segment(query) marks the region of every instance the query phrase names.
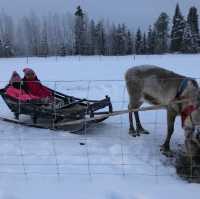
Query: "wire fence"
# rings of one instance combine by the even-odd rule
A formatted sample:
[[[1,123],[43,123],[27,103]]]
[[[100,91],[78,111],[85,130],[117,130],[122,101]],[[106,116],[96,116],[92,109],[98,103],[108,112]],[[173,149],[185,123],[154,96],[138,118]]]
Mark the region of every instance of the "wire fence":
[[[151,111],[149,112],[141,113],[141,119],[144,125],[151,133],[150,135],[144,135],[134,138],[128,134],[129,124],[127,115],[113,117],[108,119],[103,123],[90,126],[84,125],[85,127],[81,134],[70,134],[64,131],[55,131],[25,127],[15,124],[10,125],[2,121],[0,127],[0,175],[22,175],[28,178],[34,175],[44,176],[48,175],[52,176],[85,175],[91,177],[97,175],[106,175],[129,176],[129,175],[154,177],[158,181],[159,177],[163,177],[176,176],[173,158],[167,158],[161,155],[159,148],[163,141],[166,135],[166,116],[164,111]],[[66,93],[71,96],[97,100],[102,98],[102,95],[110,95],[114,110],[122,109],[126,109],[128,105],[128,96],[124,81],[120,80],[112,80],[82,81],[68,81],[44,82],[44,84],[60,92]],[[180,119],[175,124],[175,134],[172,141],[172,147],[176,150],[183,144],[184,140],[183,130],[181,128]],[[2,116],[13,117],[3,100],[0,101],[1,111]],[[22,116],[20,120],[28,121],[28,117]],[[6,82],[1,82],[0,85],[6,85]]]

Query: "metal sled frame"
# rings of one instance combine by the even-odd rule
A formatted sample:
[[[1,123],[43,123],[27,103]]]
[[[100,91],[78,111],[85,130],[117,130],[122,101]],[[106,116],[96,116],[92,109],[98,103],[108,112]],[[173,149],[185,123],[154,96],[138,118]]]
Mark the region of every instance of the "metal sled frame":
[[[0,89],[0,94],[5,102],[9,108],[14,114],[15,118],[19,120],[19,115],[23,114],[25,115],[29,115],[32,119],[32,123],[36,124],[38,119],[41,118],[49,119],[50,123],[52,123],[52,126],[64,120],[66,121],[70,121],[79,120],[87,117],[92,118],[96,116],[94,115],[102,115],[113,112],[112,105],[109,97],[107,95],[104,99],[100,100],[92,100],[82,99],[67,95],[64,94],[53,90],[49,88],[48,89],[53,93],[55,101],[56,99],[62,101],[63,101],[63,105],[61,107],[57,108],[54,107],[54,103],[52,104],[52,108],[47,108],[45,104],[37,103],[35,100],[31,101],[23,102],[18,100],[11,97],[6,94],[5,89]],[[106,117],[94,122],[100,122],[108,118]],[[106,111],[98,111],[101,109],[105,109],[103,108],[108,108],[108,110]]]

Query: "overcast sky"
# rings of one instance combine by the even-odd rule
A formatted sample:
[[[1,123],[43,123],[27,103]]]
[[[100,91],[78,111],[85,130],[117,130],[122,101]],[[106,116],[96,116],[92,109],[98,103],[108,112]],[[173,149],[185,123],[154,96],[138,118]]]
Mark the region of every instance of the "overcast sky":
[[[168,13],[171,18],[173,15],[175,6],[178,1],[183,15],[187,15],[189,7],[195,5],[198,9],[200,15],[200,0],[138,0],[0,0],[0,5],[3,10],[7,13],[15,17],[18,17],[26,15],[32,10],[36,12],[39,15],[44,15],[49,12],[54,12],[61,13],[68,12],[73,13],[77,5],[81,5],[84,10],[88,13],[89,17],[96,20],[104,18],[117,23],[120,22],[124,22],[131,28],[136,28],[139,26],[142,28],[147,28],[149,24],[152,24],[161,12],[164,11]]]

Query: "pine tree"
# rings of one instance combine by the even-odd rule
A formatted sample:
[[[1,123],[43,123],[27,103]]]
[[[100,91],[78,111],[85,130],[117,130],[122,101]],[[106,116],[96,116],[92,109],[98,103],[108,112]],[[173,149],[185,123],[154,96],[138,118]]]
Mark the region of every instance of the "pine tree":
[[[141,53],[142,49],[142,36],[141,31],[142,30],[138,29],[136,34],[136,38],[135,45],[136,54],[141,54],[142,52]]]
[[[8,39],[6,39],[3,47],[4,55],[6,57],[13,57],[14,55],[14,51],[12,45]]]
[[[97,50],[97,54],[101,55],[105,55],[105,50],[106,52],[105,45],[105,32],[103,22],[99,22],[96,27],[96,36]]]
[[[142,43],[141,50],[141,54],[146,54],[147,52],[147,44],[146,37],[146,33],[143,34]]]
[[[182,46],[182,52],[187,53],[192,53],[196,52],[196,48],[194,39],[192,33],[191,25],[188,23],[186,23],[183,35]]]
[[[154,30],[156,35],[155,50],[156,53],[164,53],[168,51],[168,47],[169,31],[169,16],[165,13],[161,13],[156,22],[154,25]]]
[[[15,40],[14,36],[15,28],[12,17],[9,16],[4,13],[4,11],[3,10],[1,14],[0,12],[0,38],[1,42],[0,46],[1,50],[1,53],[3,57],[11,57],[15,55],[14,40]]]
[[[129,32],[125,24],[124,23],[122,24],[121,33],[122,49],[121,48],[122,55],[126,55],[128,50],[128,42],[132,42],[127,40],[132,38],[128,38],[128,32]]]
[[[40,55],[39,54],[40,40],[40,21],[37,16],[33,13],[31,13],[29,17],[25,17],[24,20],[24,26],[25,38],[26,38],[28,42],[28,47],[27,45],[28,50],[27,55],[36,56]]]
[[[77,6],[77,10],[75,12],[75,16],[78,16],[83,17],[83,15],[84,15],[81,7],[79,6]]]
[[[197,52],[198,51],[198,47],[200,47],[200,43],[199,28],[199,23],[198,19],[197,8],[195,7],[191,7],[188,14],[187,18],[187,22],[190,26],[191,29],[192,39],[194,41],[193,48],[194,52]]]
[[[114,55],[120,55],[122,50],[121,47],[122,49],[121,45],[122,41],[121,40],[121,26],[119,23],[118,26],[113,34],[113,47]]]
[[[0,57],[4,57],[5,56],[4,53],[5,55],[3,45],[1,39],[0,42]]]
[[[153,31],[151,26],[149,26],[149,28],[147,38],[147,53],[150,54],[154,54],[155,50],[154,52],[155,46],[155,31]]]
[[[44,21],[42,31],[40,45],[40,56],[44,56],[44,57],[48,56],[49,50],[48,43],[47,28],[47,23],[48,22]]]
[[[97,54],[97,37],[96,26],[94,20],[91,20],[89,29],[90,33],[89,32],[90,36],[90,43],[89,41],[90,45],[90,54],[93,55]]]
[[[179,5],[178,4],[176,5],[175,14],[173,18],[173,23],[171,35],[171,51],[174,52],[180,52],[182,50],[182,46],[183,34],[185,26],[185,21],[180,11]]]
[[[84,14],[80,6],[78,6],[76,11],[75,14],[75,54],[78,55],[82,54],[86,54],[85,50],[86,48],[86,31],[87,33],[86,28],[86,26]]]
[[[126,28],[125,24],[120,25],[119,23],[116,34],[116,46],[117,54],[120,55],[125,55],[127,50],[126,35]]]
[[[191,26],[191,30],[193,34],[197,34],[198,36],[199,32],[199,24],[198,19],[197,8],[195,7],[191,7],[188,14],[187,21],[190,25]]]
[[[110,55],[117,55],[117,35],[116,37],[117,33],[117,29],[115,25],[116,24],[113,24],[111,29],[110,32],[110,38],[111,42]]]
[[[127,49],[126,54],[130,55],[131,54],[133,53],[133,41],[132,36],[130,31],[128,31],[127,34]]]

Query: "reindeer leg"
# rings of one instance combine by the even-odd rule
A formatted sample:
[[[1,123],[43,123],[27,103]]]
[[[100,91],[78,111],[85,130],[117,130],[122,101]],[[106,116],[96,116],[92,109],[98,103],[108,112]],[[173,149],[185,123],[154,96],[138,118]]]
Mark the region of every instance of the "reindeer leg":
[[[129,115],[129,123],[130,125],[129,130],[129,134],[133,136],[134,137],[138,136],[137,135],[137,133],[134,127],[133,123],[133,119],[132,112],[130,112]]]
[[[168,109],[167,112],[167,123],[168,127],[167,136],[164,143],[161,147],[161,150],[163,154],[169,157],[172,157],[173,155],[171,150],[170,149],[170,143],[171,137],[173,133],[174,129],[174,125],[175,119],[177,115],[177,114],[174,110],[170,109]]]
[[[128,108],[129,110],[139,108],[141,105],[142,104],[141,97],[142,96],[141,91],[140,85],[138,85],[138,82],[135,83],[131,85],[131,89],[130,91],[128,86],[129,95],[130,99],[129,97],[129,103]],[[139,136],[138,130],[137,132],[135,129],[133,123],[133,116],[132,112],[129,112],[129,124],[130,122],[129,134],[130,134],[135,137],[135,136]],[[133,91],[135,92],[132,92]]]
[[[136,123],[136,128],[137,134],[149,134],[149,132],[143,128],[140,121],[139,114],[138,112],[134,112]]]

